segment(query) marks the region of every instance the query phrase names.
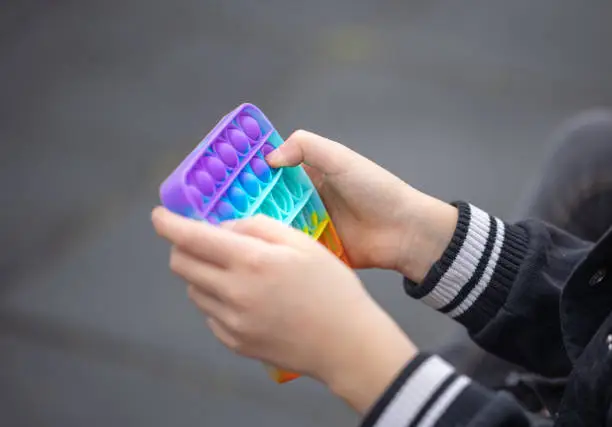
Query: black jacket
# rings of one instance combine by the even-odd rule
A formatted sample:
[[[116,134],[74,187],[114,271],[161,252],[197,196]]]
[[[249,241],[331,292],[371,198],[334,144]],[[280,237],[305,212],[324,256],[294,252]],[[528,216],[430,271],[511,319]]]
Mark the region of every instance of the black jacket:
[[[546,377],[568,378],[558,400],[549,402],[554,421],[539,419],[530,415],[507,393],[489,391],[458,373],[440,357],[423,353],[408,364],[366,417],[362,425],[379,427],[434,426],[562,426],[581,427],[612,426],[612,278],[606,273],[612,266],[612,234],[610,230],[597,244],[588,243],[540,221],[526,221],[515,224],[507,224],[471,205],[458,202],[459,220],[453,239],[440,260],[435,263],[422,284],[417,285],[405,279],[406,292],[466,326],[472,338],[482,347],[492,353]]]

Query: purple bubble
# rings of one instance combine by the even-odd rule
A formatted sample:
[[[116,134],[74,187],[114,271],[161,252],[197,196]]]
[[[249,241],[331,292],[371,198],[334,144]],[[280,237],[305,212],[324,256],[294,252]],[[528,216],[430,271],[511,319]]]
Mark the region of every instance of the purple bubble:
[[[215,150],[219,157],[227,166],[231,167],[235,167],[238,163],[238,159],[236,151],[230,144],[226,143],[217,143],[215,146]]]
[[[259,125],[255,119],[250,116],[246,115],[242,115],[237,119],[240,125],[249,138],[253,140],[257,140],[261,135],[261,131]]]
[[[236,187],[232,187],[229,191],[229,198],[233,205],[237,209],[241,212],[245,212],[248,207],[248,197],[246,193],[241,189]]]
[[[215,180],[220,181],[224,179],[226,175],[226,168],[223,162],[219,159],[215,157],[206,157],[203,161],[204,166],[210,174]]]
[[[194,177],[196,185],[200,192],[206,196],[212,196],[215,189],[215,185],[213,180],[210,174],[205,171],[201,170],[196,172]]]
[[[234,213],[235,211],[232,205],[224,201],[221,201],[217,204],[216,211],[221,221],[222,220],[226,220],[233,219],[234,217]]]
[[[234,147],[237,151],[244,154],[244,153],[248,152],[249,148],[249,142],[248,138],[245,133],[238,129],[232,129],[227,130],[227,135],[230,142]]]
[[[254,197],[258,195],[260,190],[259,183],[253,174],[245,171],[240,174],[239,179],[243,187],[250,196]]]
[[[192,206],[199,210],[203,210],[203,202],[200,193],[197,189],[192,186],[187,186],[185,189],[186,196]]]
[[[256,157],[251,160],[250,165],[252,169],[255,174],[261,181],[266,182],[270,179],[271,173],[269,167],[265,161],[257,157]]]
[[[265,142],[261,148],[261,151],[265,158],[270,152],[274,151],[275,147],[270,144],[266,142],[266,144]]]

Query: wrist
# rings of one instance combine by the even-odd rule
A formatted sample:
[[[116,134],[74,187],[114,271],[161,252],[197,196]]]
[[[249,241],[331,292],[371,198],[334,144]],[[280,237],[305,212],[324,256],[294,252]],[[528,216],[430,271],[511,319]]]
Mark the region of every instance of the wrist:
[[[415,358],[418,352],[417,348],[400,328],[381,308],[374,316],[363,316],[354,330],[359,332],[354,334],[353,338],[345,340],[343,344],[345,357],[321,379],[331,392],[342,399],[356,411],[360,414],[365,414],[375,403],[406,365]],[[350,340],[353,344],[346,344]]]
[[[402,233],[403,237],[400,258],[397,269],[401,274],[416,283],[420,283],[435,262],[440,259],[453,237],[458,221],[458,211],[456,207],[423,193],[419,193],[412,197],[407,208],[411,211],[410,218]]]

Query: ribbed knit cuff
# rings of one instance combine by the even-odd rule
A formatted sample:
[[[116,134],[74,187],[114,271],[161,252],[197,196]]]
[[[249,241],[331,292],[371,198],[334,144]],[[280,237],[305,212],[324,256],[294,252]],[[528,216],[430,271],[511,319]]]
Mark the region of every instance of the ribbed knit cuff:
[[[432,267],[420,285],[404,278],[404,287],[408,294],[465,325],[471,332],[477,332],[492,319],[503,305],[515,280],[528,247],[528,234],[522,227],[507,224],[472,205],[462,202],[455,202],[459,212],[458,223],[450,244],[441,257]]]
[[[489,393],[478,385],[471,382],[469,378],[457,374],[452,366],[436,355],[432,356],[423,353],[419,355],[404,369],[371,410],[362,423],[362,427],[413,427],[436,426],[440,427],[466,425],[484,405],[488,403],[490,399]]]

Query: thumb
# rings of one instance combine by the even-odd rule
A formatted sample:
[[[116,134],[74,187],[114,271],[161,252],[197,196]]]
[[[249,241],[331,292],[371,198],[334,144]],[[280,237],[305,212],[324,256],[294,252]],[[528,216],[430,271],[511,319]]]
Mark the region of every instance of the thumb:
[[[267,156],[266,161],[273,167],[277,167],[296,166],[303,163],[325,174],[335,174],[343,171],[348,160],[353,152],[342,144],[336,142],[307,131],[302,130],[298,130],[291,135],[285,142]]]

